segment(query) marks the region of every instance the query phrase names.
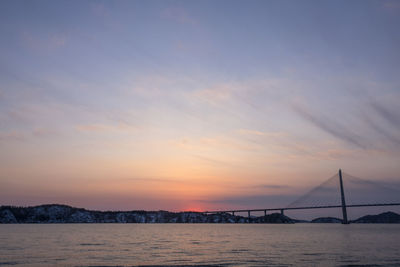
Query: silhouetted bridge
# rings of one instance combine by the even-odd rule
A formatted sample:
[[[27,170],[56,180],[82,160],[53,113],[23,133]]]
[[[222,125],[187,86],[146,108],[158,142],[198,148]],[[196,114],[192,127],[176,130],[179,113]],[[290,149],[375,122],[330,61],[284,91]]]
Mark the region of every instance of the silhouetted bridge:
[[[366,207],[371,207],[394,206],[400,206],[400,202],[378,203],[358,204],[354,204],[346,205],[345,195],[343,183],[342,172],[340,169],[338,173],[339,182],[341,205],[324,205],[302,206],[297,206],[297,207],[290,205],[286,207],[282,208],[273,208],[251,209],[240,209],[213,211],[208,211],[202,212],[206,214],[210,214],[231,213],[233,216],[236,213],[242,213],[247,212],[249,219],[251,216],[251,212],[264,212],[264,216],[266,216],[268,212],[275,211],[279,211],[283,215],[285,210],[301,210],[322,209],[337,208],[341,208],[343,217],[342,222],[344,225],[349,223],[347,216],[347,208]],[[334,179],[338,175],[336,175],[327,180],[326,182],[312,190],[304,196],[294,202],[295,203],[301,200],[306,198],[315,191],[321,187],[330,180]]]

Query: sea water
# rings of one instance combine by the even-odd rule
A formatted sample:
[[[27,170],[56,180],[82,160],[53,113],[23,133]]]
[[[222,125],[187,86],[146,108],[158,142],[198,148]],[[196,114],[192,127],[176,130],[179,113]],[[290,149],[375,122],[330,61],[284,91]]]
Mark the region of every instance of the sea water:
[[[135,224],[10,224],[0,226],[0,265],[27,266],[129,266],[144,265],[185,266],[189,265],[234,266],[356,266],[360,265],[379,266],[400,266],[400,225],[378,224],[354,224],[348,225],[332,224]]]

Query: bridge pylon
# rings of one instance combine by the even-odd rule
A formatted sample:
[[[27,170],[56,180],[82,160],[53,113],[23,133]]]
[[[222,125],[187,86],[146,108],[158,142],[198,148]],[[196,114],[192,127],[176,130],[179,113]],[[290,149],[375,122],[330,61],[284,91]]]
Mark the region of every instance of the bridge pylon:
[[[339,171],[339,177],[340,185],[341,197],[342,211],[343,217],[342,224],[349,224],[347,217],[347,211],[346,207],[345,196],[343,187],[342,172],[340,168]]]

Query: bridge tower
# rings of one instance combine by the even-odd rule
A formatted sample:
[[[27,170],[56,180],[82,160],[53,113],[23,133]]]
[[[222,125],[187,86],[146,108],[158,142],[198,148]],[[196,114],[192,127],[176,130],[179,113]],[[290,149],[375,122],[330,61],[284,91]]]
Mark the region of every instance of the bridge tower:
[[[342,223],[345,224],[349,224],[347,217],[347,213],[346,206],[345,198],[343,186],[342,176],[342,172],[340,168],[339,171],[339,178],[340,182],[341,200],[342,208],[343,218]]]

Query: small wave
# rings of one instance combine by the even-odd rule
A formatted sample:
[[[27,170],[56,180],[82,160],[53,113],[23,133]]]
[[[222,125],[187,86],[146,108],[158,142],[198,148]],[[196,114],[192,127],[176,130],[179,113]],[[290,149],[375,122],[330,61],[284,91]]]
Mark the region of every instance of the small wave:
[[[318,256],[325,255],[323,253],[303,253],[304,256]]]
[[[19,263],[20,262],[7,261],[3,261],[5,262],[0,262],[0,266],[3,265],[18,265]]]
[[[164,265],[129,265],[132,267],[218,267],[229,266],[232,264],[206,264],[202,265],[194,264],[174,265],[166,265],[162,264]],[[78,266],[74,266],[77,267],[122,267],[122,265],[80,265]]]
[[[236,253],[249,252],[249,250],[247,249],[235,249],[231,250],[232,253]]]
[[[104,243],[82,243],[79,245],[84,246],[102,246],[106,244]]]
[[[2,247],[4,246],[0,247],[1,250],[8,250],[11,251],[24,249],[20,247]]]

